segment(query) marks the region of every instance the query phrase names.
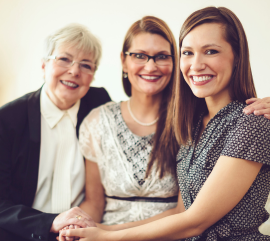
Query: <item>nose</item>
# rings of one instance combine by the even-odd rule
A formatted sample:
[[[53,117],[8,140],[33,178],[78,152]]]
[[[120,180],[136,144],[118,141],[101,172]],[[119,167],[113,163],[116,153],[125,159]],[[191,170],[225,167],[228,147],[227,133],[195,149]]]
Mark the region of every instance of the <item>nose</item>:
[[[79,75],[81,70],[80,69],[80,64],[76,62],[72,62],[74,63],[70,66],[68,73],[72,74],[74,76],[78,76]]]
[[[153,59],[150,59],[146,64],[145,62],[145,67],[144,67],[147,71],[151,72],[156,70],[157,68],[157,66]]]
[[[196,71],[204,70],[206,66],[206,65],[202,56],[198,55],[195,55],[192,60],[191,63],[190,69]]]

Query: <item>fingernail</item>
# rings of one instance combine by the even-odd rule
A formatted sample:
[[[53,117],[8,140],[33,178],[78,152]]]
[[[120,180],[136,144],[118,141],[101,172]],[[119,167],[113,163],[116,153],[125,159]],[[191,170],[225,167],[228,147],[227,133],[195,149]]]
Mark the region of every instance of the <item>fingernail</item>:
[[[63,229],[61,232],[62,235],[65,235],[66,233],[65,229],[64,231]]]
[[[242,111],[246,114],[251,114],[252,112],[246,109],[245,109]]]

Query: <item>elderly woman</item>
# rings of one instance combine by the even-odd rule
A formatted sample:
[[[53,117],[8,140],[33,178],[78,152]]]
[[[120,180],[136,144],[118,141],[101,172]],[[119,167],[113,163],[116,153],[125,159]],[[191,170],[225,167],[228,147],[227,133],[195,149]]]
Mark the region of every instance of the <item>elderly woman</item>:
[[[60,29],[47,38],[45,55],[42,65],[45,80],[45,84],[38,90],[13,101],[0,108],[0,234],[1,240],[56,240],[51,233],[57,233],[62,228],[70,223],[74,223],[84,227],[93,225],[90,217],[78,207],[84,197],[84,162],[78,146],[78,129],[84,117],[88,114],[90,110],[111,100],[105,89],[101,88],[89,88],[101,57],[101,45],[95,36],[91,34],[85,26],[73,24]]]

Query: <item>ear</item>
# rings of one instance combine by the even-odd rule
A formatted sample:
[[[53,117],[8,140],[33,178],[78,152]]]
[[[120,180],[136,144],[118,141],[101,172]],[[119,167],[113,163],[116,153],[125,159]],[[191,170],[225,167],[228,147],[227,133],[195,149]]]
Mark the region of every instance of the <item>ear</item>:
[[[45,81],[45,71],[46,63],[44,59],[41,59],[41,66],[43,74],[43,78]]]
[[[123,72],[127,72],[127,68],[125,55],[124,55],[122,51],[120,55],[122,66],[122,68]]]

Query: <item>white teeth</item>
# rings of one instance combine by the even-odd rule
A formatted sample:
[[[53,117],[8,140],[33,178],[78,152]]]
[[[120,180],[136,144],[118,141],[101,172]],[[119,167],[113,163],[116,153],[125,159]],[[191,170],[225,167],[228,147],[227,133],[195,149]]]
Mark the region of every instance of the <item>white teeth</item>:
[[[200,82],[208,80],[212,78],[212,76],[191,76],[193,77],[193,81],[198,82]]]
[[[141,75],[141,78],[149,80],[154,80],[160,78],[160,76],[145,76]]]
[[[75,87],[73,88],[78,87],[78,85],[67,81],[60,81],[65,85],[66,85],[70,87]]]

